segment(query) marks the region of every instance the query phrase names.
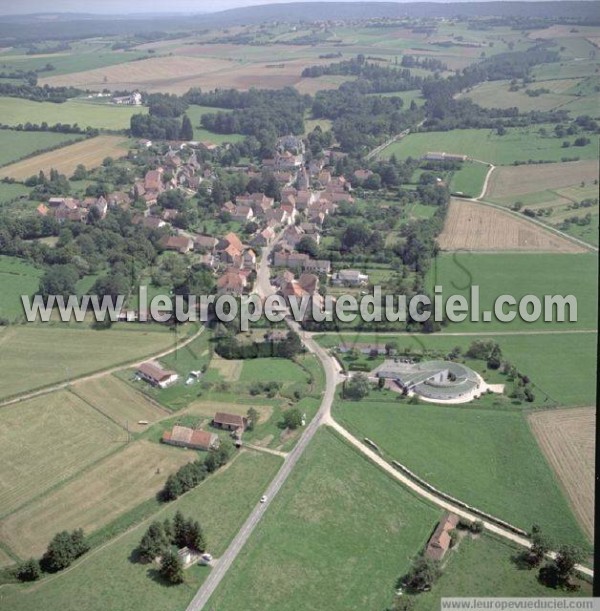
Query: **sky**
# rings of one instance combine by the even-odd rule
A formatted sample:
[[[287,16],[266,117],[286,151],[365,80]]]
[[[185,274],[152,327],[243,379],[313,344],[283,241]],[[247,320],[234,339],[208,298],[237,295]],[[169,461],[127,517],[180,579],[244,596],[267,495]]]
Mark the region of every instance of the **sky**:
[[[64,12],[109,14],[183,12],[192,13],[211,12],[244,6],[286,3],[300,0],[167,0],[163,0],[0,0],[0,14],[16,14]],[[344,0],[351,1],[371,2],[380,0]],[[315,2],[324,0],[301,0],[307,2]]]

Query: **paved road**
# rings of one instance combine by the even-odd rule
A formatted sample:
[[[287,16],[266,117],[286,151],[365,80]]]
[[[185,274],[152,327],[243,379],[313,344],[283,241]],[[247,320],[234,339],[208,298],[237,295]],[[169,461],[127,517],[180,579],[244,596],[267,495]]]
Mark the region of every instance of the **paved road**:
[[[287,455],[281,468],[265,492],[267,499],[265,503],[258,502],[246,521],[199,590],[187,608],[187,611],[199,611],[203,609],[258,524],[272,501],[286,481],[321,424],[328,420],[337,384],[341,379],[335,360],[327,355],[311,338],[305,338],[305,344],[309,351],[314,352],[324,363],[326,374],[326,387],[319,410],[305,430],[293,450]],[[297,324],[288,320],[289,327],[298,330]]]

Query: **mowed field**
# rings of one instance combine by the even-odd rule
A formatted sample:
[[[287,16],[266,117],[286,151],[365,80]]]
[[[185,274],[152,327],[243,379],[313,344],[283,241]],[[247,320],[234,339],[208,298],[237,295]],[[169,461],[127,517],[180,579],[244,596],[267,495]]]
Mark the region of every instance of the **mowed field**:
[[[501,322],[494,319],[485,323],[480,315],[480,322],[470,321],[450,323],[443,330],[450,332],[502,331],[535,330],[539,331],[584,329],[588,330],[597,329],[597,284],[598,262],[596,253],[569,254],[523,253],[483,253],[455,252],[444,253],[436,258],[427,279],[427,286],[433,288],[436,284],[442,286],[445,299],[454,294],[464,295],[469,301],[472,284],[478,286],[480,293],[480,309],[493,311],[494,300],[501,295],[512,295],[517,302],[526,295],[536,295],[543,303],[545,295],[574,295],[577,300],[577,321],[570,321],[568,311],[564,322],[545,322],[543,316],[535,322],[526,322],[517,314],[512,322]],[[517,312],[517,308],[508,310]]]
[[[208,604],[209,608],[224,611],[276,609],[295,611],[299,609],[384,609],[392,601],[395,580],[408,569],[410,559],[421,550],[441,513],[411,494],[328,430],[319,430],[294,471]]]
[[[139,432],[146,429],[148,425],[141,425],[138,421],[147,421],[150,425],[168,414],[129,385],[114,376],[103,376],[103,377],[73,385],[72,389],[74,393],[121,426],[128,429],[132,432]]]
[[[123,450],[113,454],[64,484],[0,521],[0,540],[22,558],[41,555],[49,541],[56,532],[81,528],[89,534],[104,526],[153,496],[162,488],[167,477],[182,465],[195,459],[198,454],[182,449],[140,440],[126,446]]]
[[[572,409],[535,412],[529,416],[530,426],[546,458],[555,471],[568,497],[574,512],[591,541],[593,537],[594,529],[595,439],[596,411],[594,407],[586,407]]]
[[[83,164],[88,170],[100,166],[103,160],[107,157],[117,158],[126,156],[128,152],[127,141],[121,136],[114,136],[102,135],[94,138],[87,139],[55,151],[51,151],[7,166],[0,170],[0,178],[9,177],[18,180],[24,180],[42,171],[47,175],[51,169],[55,169],[70,178],[78,164]]]
[[[5,256],[0,256],[0,318],[5,318],[13,320],[22,315],[22,308],[20,295],[32,295],[37,291],[42,271],[22,259]]]
[[[48,102],[36,102],[23,99],[8,97],[0,97],[0,114],[3,123],[12,126],[29,122],[40,124],[44,121],[50,125],[58,123],[78,124],[82,129],[89,126],[99,129],[116,130],[129,129],[130,119],[133,114],[147,113],[148,109],[144,107],[120,106],[77,99],[72,99],[60,104]]]
[[[442,233],[438,237],[438,243],[441,249],[447,251],[507,251],[572,253],[585,252],[586,248],[566,238],[560,236],[526,219],[505,211],[483,204],[456,199],[452,199],[450,204]]]
[[[3,373],[0,383],[0,400],[11,396],[40,388],[114,366],[167,349],[175,341],[168,332],[112,329],[107,331],[99,331],[83,328],[66,328],[58,326],[15,326],[0,328],[0,367]]]
[[[588,544],[558,484],[553,472],[539,448],[523,414],[519,411],[497,410],[488,408],[444,406],[427,404],[411,405],[395,400],[370,399],[360,402],[339,402],[335,408],[335,417],[359,438],[368,437],[380,447],[386,457],[397,460],[441,490],[524,529],[529,529],[536,522],[557,541],[583,545]]]
[[[86,466],[120,448],[125,441],[125,432],[119,427],[67,391],[63,391],[2,408],[0,412],[0,515],[5,516],[78,472]]]
[[[537,126],[522,128],[508,128],[504,136],[499,136],[494,129],[462,129],[443,132],[426,132],[412,133],[401,140],[392,144],[383,151],[382,156],[388,158],[394,154],[400,159],[408,157],[419,158],[428,152],[437,151],[455,154],[464,154],[471,158],[498,165],[510,165],[517,161],[526,162],[530,159],[536,161],[558,162],[564,157],[578,157],[582,159],[598,159],[598,139],[595,135],[587,146],[561,149],[563,140],[570,138],[558,138],[551,135],[543,136],[538,131],[541,126]],[[544,125],[549,134],[553,131],[555,125]]]
[[[496,203],[506,204],[513,203],[528,194],[548,192],[548,200],[554,199],[551,190],[574,186],[579,186],[581,182],[591,183],[598,179],[599,167],[598,160],[591,160],[537,165],[533,166],[501,167],[496,168],[490,178],[485,198]]]
[[[14,611],[38,611],[42,609],[73,609],[75,604],[78,611],[105,611],[112,608],[121,611],[164,611],[168,609],[185,609],[200,585],[208,575],[211,569],[194,565],[185,572],[186,584],[176,587],[167,587],[155,577],[155,567],[134,562],[131,555],[152,520],[172,518],[178,509],[186,516],[199,521],[207,538],[208,551],[218,558],[222,554],[281,465],[281,458],[263,453],[243,451],[228,466],[208,478],[193,490],[171,503],[165,504],[160,511],[121,536],[113,539],[105,546],[86,555],[70,569],[53,578],[31,586],[9,585],[2,588],[2,607]]]
[[[68,144],[83,138],[83,135],[71,134],[63,134],[51,132],[30,132],[11,130],[0,130],[0,166],[4,166],[35,153],[43,151],[54,147]]]

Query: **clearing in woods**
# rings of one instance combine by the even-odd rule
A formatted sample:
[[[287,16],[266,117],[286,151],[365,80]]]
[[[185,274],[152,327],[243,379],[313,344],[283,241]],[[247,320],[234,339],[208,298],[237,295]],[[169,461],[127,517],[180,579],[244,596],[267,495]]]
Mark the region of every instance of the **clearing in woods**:
[[[96,409],[121,426],[133,432],[145,430],[148,426],[138,424],[139,421],[148,421],[150,425],[168,414],[142,395],[129,385],[114,376],[102,376],[104,377],[76,384],[72,388],[72,392],[90,404]]]
[[[555,471],[567,495],[575,514],[591,541],[594,533],[594,491],[595,427],[596,415],[594,406],[581,408],[534,412],[529,417],[529,422],[533,432],[546,458]]]
[[[572,253],[586,252],[585,248],[542,228],[525,219],[521,219],[507,212],[474,202],[452,199],[442,233],[438,236],[438,243],[441,249],[447,251],[478,251],[482,252],[493,251],[551,252]]]
[[[41,555],[48,542],[56,532],[82,527],[87,534],[92,533],[153,496],[162,488],[167,477],[181,466],[197,457],[197,453],[141,440],[130,444],[123,450],[108,457],[71,480],[12,514],[0,522],[0,540],[22,558]]]
[[[121,447],[126,440],[123,430],[71,393],[63,391],[4,407],[0,411],[0,495],[0,516],[5,516],[61,482],[73,476],[86,466]]]
[[[112,136],[102,135],[64,147],[58,150],[47,152],[7,166],[0,170],[0,178],[9,177],[18,180],[24,180],[42,171],[47,175],[51,169],[55,169],[70,178],[78,164],[83,164],[88,170],[100,166],[105,157],[125,157],[128,152],[123,136]]]

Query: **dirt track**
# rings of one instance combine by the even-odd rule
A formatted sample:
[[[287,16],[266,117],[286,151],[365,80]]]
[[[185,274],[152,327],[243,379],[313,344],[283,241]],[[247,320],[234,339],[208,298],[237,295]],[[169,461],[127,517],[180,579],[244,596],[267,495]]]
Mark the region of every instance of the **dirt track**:
[[[594,470],[595,448],[595,423],[596,415],[594,407],[555,410],[534,413],[528,417],[533,432],[546,458],[555,471],[568,497],[574,512],[588,537],[593,541],[594,523]]]

